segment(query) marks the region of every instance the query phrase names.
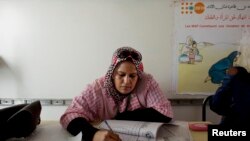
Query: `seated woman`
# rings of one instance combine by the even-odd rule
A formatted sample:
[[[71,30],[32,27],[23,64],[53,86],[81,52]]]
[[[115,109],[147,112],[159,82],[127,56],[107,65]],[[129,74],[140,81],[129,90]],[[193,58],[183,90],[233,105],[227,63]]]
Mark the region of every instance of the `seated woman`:
[[[245,68],[241,67],[234,67],[229,69],[228,77],[223,80],[222,86],[218,88],[215,94],[209,103],[210,103],[210,109],[218,114],[223,116],[221,123],[221,125],[230,126],[243,126],[248,125],[250,128],[250,120],[249,122],[250,116],[250,110],[249,112],[250,106],[250,75]],[[231,74],[234,73],[233,75]]]
[[[164,122],[170,122],[173,116],[172,109],[170,102],[164,94],[155,80],[152,75],[148,74],[143,71],[142,56],[138,51],[130,47],[123,47],[116,50],[112,58],[112,62],[105,76],[102,77],[96,80],[85,89],[82,94],[75,97],[70,105],[61,117],[60,121],[62,125],[67,131],[73,135],[76,135],[82,131],[82,140],[91,141],[102,141],[106,140],[119,141],[121,140],[118,135],[110,131],[97,129],[91,125],[91,123],[101,121],[108,119],[127,120],[147,121]]]
[[[210,109],[218,114],[223,116],[221,123],[221,125],[231,127],[237,126],[249,128],[250,126],[250,91],[250,49],[249,42],[248,44],[241,46],[240,51],[241,53],[235,65],[227,71],[227,75],[224,78],[222,82],[222,86],[218,88],[215,94],[211,100],[209,101],[210,107]]]

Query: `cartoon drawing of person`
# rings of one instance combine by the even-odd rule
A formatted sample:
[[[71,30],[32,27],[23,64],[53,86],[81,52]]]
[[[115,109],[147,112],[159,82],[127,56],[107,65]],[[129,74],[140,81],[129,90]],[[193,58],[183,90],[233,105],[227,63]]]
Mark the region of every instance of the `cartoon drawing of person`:
[[[198,48],[197,47],[197,42],[195,41],[193,41],[192,48],[195,55],[195,62],[202,62],[203,58],[203,57],[200,53]]]
[[[187,36],[185,45],[182,47],[180,51],[181,51],[181,55],[179,57],[179,62],[182,63],[188,63],[189,61],[189,56],[188,58],[189,51],[192,45],[193,41],[193,37],[189,35],[190,36]]]
[[[195,50],[192,48],[190,48],[188,58],[189,56],[189,62],[188,63],[190,64],[194,64],[195,62]]]
[[[179,62],[182,63],[194,64],[196,62],[202,62],[203,58],[203,56],[199,53],[199,49],[197,47],[197,43],[191,36],[187,36],[186,44],[185,45],[181,50],[181,55],[179,57]]]

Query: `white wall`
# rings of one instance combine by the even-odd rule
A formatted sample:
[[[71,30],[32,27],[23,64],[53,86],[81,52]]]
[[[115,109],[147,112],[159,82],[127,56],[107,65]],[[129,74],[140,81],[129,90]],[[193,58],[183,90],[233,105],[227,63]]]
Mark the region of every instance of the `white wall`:
[[[172,49],[173,9],[173,2],[166,0],[21,0],[0,0],[0,55],[2,58],[2,62],[0,66],[0,98],[71,98],[79,93],[84,88],[86,84],[105,74],[110,63],[112,54],[116,48],[123,46],[131,46],[137,49],[142,53],[145,71],[153,74],[166,94],[171,97],[172,78],[173,74],[172,69],[173,56]]]
[[[112,54],[116,48],[123,46],[131,46],[137,49],[142,53],[145,71],[153,74],[162,89],[169,98],[178,97],[172,93],[173,67],[173,53],[172,49],[173,33],[174,9],[172,0],[0,0],[0,98],[71,98],[79,94],[86,85],[95,79],[105,74],[110,63]],[[176,118],[184,120],[200,120],[200,107],[194,106],[181,106],[179,107],[174,107]],[[67,107],[64,106],[44,106],[42,112],[42,119],[53,120],[58,119]]]

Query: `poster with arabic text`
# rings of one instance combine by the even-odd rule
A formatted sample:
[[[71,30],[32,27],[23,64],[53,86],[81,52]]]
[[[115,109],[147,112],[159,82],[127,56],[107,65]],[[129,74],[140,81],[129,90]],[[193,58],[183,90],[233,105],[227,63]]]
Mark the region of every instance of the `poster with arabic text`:
[[[175,11],[174,46],[175,54],[176,73],[177,77],[176,82],[176,86],[177,94],[213,94],[221,84],[228,68],[232,65],[240,54],[237,50],[239,46],[239,44],[244,32],[250,30],[250,0],[181,0],[175,3]]]

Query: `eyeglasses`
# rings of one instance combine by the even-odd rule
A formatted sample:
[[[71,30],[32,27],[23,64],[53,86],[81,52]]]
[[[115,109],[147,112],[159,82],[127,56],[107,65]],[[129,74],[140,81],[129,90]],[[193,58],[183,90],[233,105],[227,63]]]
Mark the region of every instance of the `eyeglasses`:
[[[141,55],[140,55],[137,53],[133,51],[125,50],[118,52],[117,57],[118,55],[118,58],[124,59],[128,57],[130,57],[135,60],[137,61],[141,61]]]

